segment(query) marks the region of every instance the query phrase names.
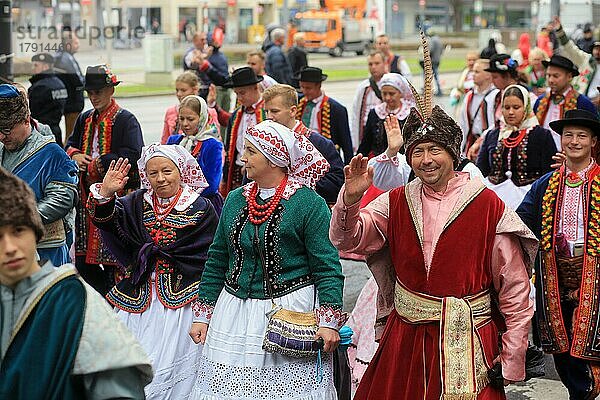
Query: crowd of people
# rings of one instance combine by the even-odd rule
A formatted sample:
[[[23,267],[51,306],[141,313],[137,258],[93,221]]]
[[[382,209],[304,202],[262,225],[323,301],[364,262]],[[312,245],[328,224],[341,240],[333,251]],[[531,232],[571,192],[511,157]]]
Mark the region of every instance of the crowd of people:
[[[78,39],[65,31],[63,53],[35,55],[30,89],[18,84],[0,84],[0,398],[188,399],[440,399],[504,399],[506,385],[535,377],[532,354],[553,353],[555,367],[571,399],[591,399],[600,394],[600,363],[598,315],[600,174],[597,158],[600,43],[573,43],[556,19],[545,29],[557,42],[532,48],[524,36],[513,55],[497,51],[496,43],[467,55],[466,67],[450,94],[452,110],[447,112],[433,102],[442,91],[438,76],[443,47],[438,36],[421,34],[424,88],[416,90],[406,59],[392,52],[388,36],[379,35],[365,61],[370,76],[358,84],[351,110],[327,95],[322,86],[329,76],[309,62],[299,33],[288,53],[283,53],[285,30],[272,29],[268,49],[247,53],[246,65],[230,72],[226,57],[204,32],[197,33],[183,59],[184,72],[175,80],[177,102],[166,110],[160,143],[145,144],[142,129],[134,114],[120,106],[113,96],[120,81],[107,65],[88,66],[83,75],[74,57]],[[344,270],[358,260],[372,271],[350,315],[344,300]],[[59,122],[64,114],[67,132],[64,141]],[[83,111],[84,90],[93,108]]]

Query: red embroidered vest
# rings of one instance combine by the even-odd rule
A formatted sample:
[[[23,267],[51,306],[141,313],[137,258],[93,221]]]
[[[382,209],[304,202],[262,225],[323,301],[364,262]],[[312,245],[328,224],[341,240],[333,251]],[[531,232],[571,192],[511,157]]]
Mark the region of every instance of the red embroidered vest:
[[[417,233],[417,229],[406,198],[405,188],[401,187],[390,192],[390,216],[388,237],[394,266],[398,279],[412,290],[441,297],[453,296],[460,298],[478,293],[492,286],[491,257],[497,227],[504,210],[504,204],[490,189],[483,189],[442,232],[436,246],[432,259],[429,276],[426,272],[423,250]]]

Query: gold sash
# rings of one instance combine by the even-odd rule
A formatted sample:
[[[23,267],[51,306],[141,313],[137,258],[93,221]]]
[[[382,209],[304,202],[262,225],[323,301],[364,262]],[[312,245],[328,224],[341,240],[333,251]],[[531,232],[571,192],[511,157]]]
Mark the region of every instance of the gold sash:
[[[435,322],[440,322],[440,367],[442,383],[442,400],[475,400],[478,394],[489,382],[480,338],[475,329],[482,326],[491,320],[491,297],[488,290],[475,295],[462,298],[446,297],[442,298],[411,291],[397,281],[395,287],[395,308],[399,315],[409,323],[420,324]]]

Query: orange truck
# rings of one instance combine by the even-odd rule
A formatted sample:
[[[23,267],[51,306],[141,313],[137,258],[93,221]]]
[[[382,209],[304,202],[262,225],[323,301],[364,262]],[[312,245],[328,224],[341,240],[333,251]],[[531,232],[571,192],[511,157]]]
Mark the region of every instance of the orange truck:
[[[352,51],[359,55],[364,54],[374,42],[377,20],[366,17],[366,0],[321,0],[321,8],[317,10],[310,10],[295,14],[296,31],[304,33],[305,39],[305,49],[310,52],[328,52],[331,56],[340,57],[344,51]]]

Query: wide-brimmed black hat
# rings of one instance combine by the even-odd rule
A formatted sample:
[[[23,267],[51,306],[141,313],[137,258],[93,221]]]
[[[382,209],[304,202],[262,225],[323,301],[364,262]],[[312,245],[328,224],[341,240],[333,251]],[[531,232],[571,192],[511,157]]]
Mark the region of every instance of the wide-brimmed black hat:
[[[494,54],[490,59],[489,67],[484,70],[490,72],[504,73],[508,73],[512,71],[516,71],[519,65],[517,61],[513,59],[510,55],[506,54]]]
[[[294,76],[294,79],[304,82],[322,82],[326,80],[328,76],[325,74],[323,74],[321,69],[316,67],[308,67],[308,66],[301,69],[299,73]]]
[[[113,87],[118,85],[122,81],[118,81],[116,75],[114,75],[107,65],[99,65],[95,66],[91,66],[87,67],[85,78],[84,90],[98,90],[107,87]]]
[[[562,134],[565,126],[579,126],[589,128],[595,136],[600,136],[600,122],[598,119],[597,115],[586,110],[580,109],[573,109],[565,112],[563,119],[550,122],[550,128],[559,134]]]
[[[252,85],[261,82],[264,78],[261,76],[257,76],[253,69],[249,67],[242,67],[233,71],[231,75],[223,86],[223,87],[228,88],[240,87]]]
[[[31,59],[32,62],[42,62],[48,64],[52,64],[54,63],[54,59],[52,55],[48,53],[38,53],[40,54],[35,54]]]
[[[573,77],[578,76],[579,72],[577,66],[569,59],[565,57],[558,55],[554,55],[547,61],[543,59],[542,63],[546,68],[552,65],[564,69],[568,72],[572,73]]]

